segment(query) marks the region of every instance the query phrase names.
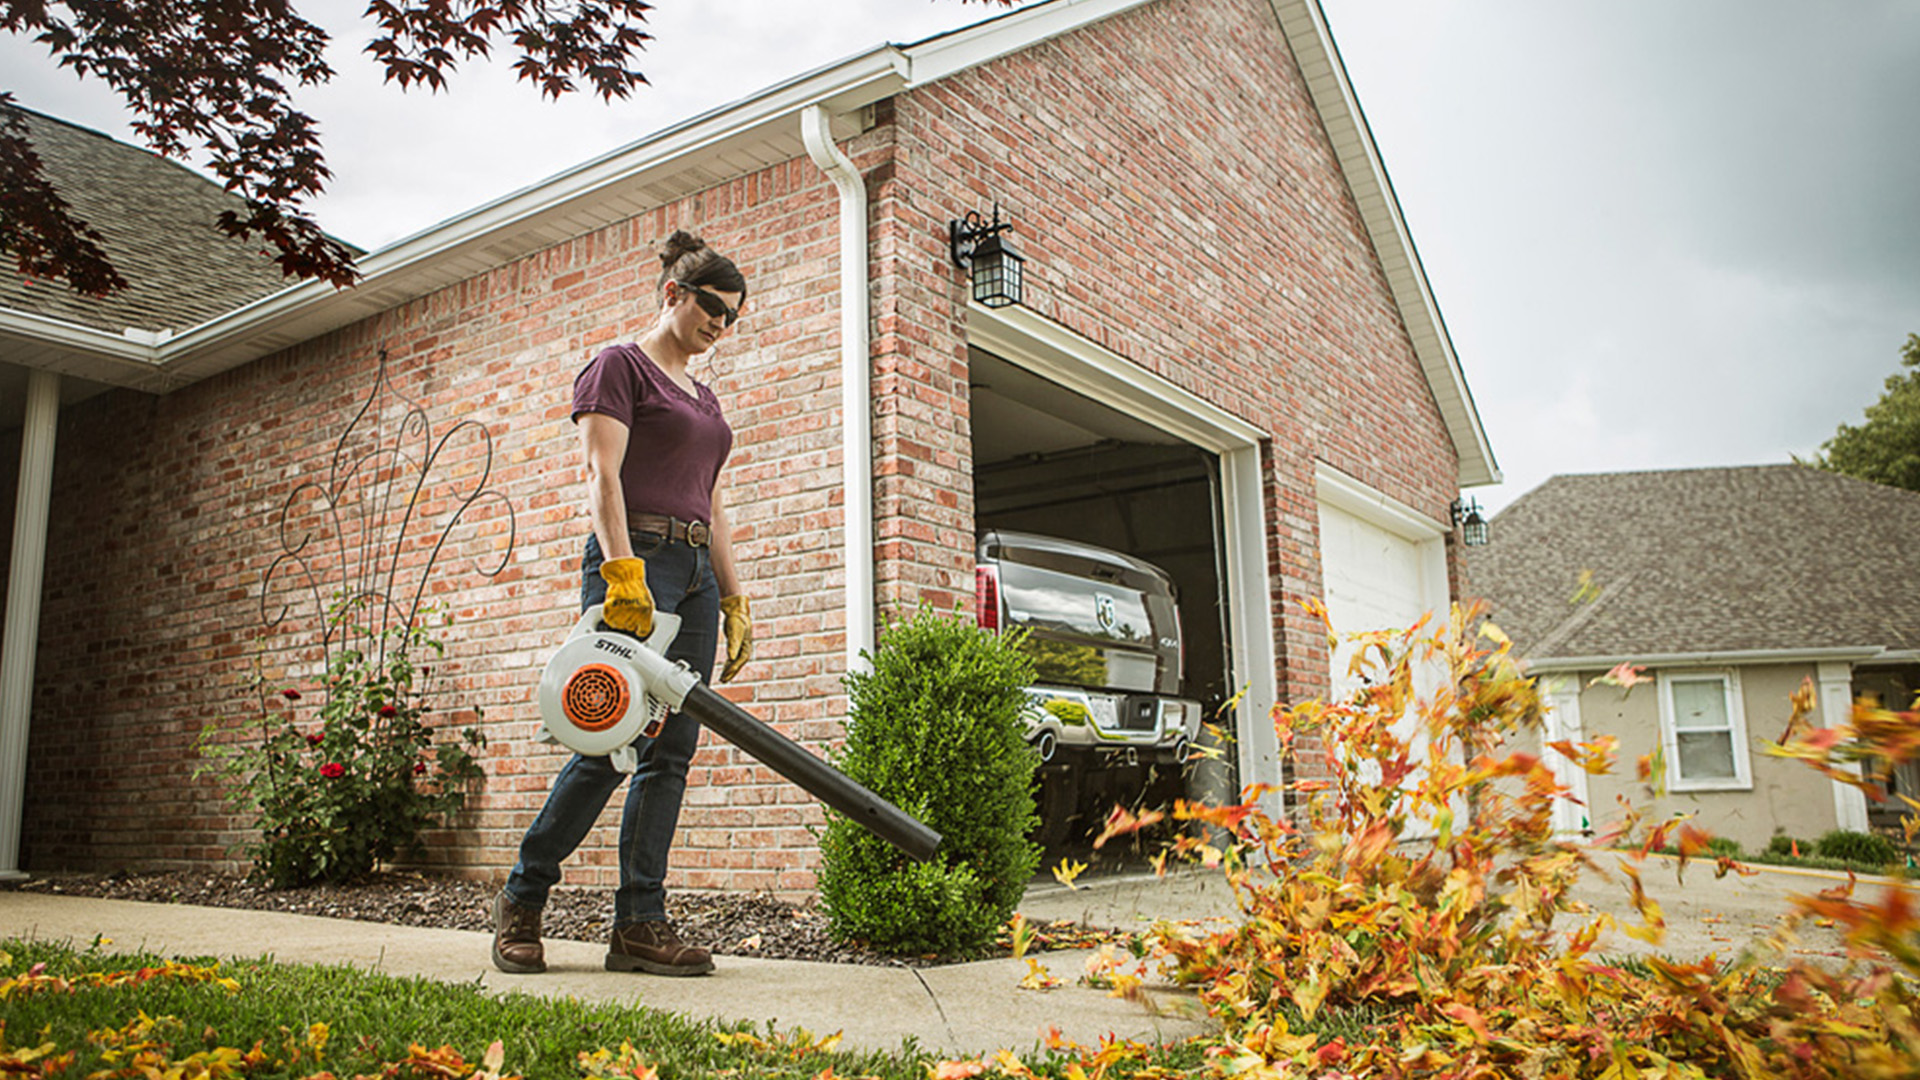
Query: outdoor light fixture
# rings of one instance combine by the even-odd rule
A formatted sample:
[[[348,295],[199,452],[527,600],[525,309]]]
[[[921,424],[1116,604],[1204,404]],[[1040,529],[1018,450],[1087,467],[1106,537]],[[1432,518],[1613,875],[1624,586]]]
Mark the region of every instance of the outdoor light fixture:
[[[949,221],[950,251],[956,265],[970,267],[973,299],[988,307],[1000,307],[1021,302],[1023,281],[1022,266],[1024,258],[1002,234],[1012,229],[1012,222],[1001,223],[996,203],[990,223],[975,211],[969,211],[964,218]]]
[[[1490,536],[1489,525],[1483,516],[1477,501],[1459,497],[1450,504],[1453,524],[1461,529],[1463,543],[1468,546],[1483,546],[1489,542]]]

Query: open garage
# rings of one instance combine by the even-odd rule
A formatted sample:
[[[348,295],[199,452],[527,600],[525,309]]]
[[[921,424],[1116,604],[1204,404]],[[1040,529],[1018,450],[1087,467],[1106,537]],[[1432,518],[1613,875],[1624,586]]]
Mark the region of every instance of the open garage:
[[[1220,456],[1178,435],[977,346],[968,350],[976,518],[981,535],[1010,531],[1093,545],[1150,563],[1171,577],[1180,633],[1178,685],[1161,689],[1199,703],[1201,716],[1214,719],[1233,692],[1232,661]],[[1054,751],[1049,743],[1040,792],[1041,837],[1050,850],[1084,837],[1112,804],[1164,805],[1202,783],[1230,790],[1232,781],[1224,768],[1208,779],[1183,762],[1134,753],[1130,747]]]

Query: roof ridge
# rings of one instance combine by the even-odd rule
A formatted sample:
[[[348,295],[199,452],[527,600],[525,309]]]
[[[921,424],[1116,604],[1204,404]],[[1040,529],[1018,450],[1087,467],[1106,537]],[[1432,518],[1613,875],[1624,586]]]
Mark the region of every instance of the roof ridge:
[[[1609,599],[1623,594],[1626,589],[1639,575],[1639,570],[1629,570],[1614,583],[1602,587],[1598,595],[1584,603],[1579,603],[1576,594],[1576,606],[1573,613],[1549,630],[1537,644],[1527,649],[1525,655],[1552,655],[1551,648],[1568,639],[1579,629],[1592,619],[1598,611]]]

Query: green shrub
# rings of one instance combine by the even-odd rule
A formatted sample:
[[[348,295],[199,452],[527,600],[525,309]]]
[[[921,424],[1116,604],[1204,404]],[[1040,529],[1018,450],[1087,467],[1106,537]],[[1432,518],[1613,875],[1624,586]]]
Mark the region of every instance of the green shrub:
[[[1810,841],[1804,841],[1788,835],[1774,835],[1769,842],[1766,853],[1773,856],[1786,857],[1804,856],[1814,852],[1814,844]]]
[[[1866,865],[1883,866],[1898,861],[1899,853],[1894,844],[1884,836],[1847,830],[1833,830],[1822,835],[1816,843],[1814,853],[1823,857],[1839,859]]]
[[[1705,857],[1710,858],[1728,857],[1738,859],[1743,857],[1743,850],[1738,841],[1728,837],[1712,836],[1707,839]],[[1661,855],[1680,855],[1683,848],[1677,843],[1670,842],[1657,849]]]
[[[875,949],[904,953],[955,953],[983,946],[1013,913],[1039,863],[1040,850],[1026,839],[1036,820],[1031,788],[1038,757],[1026,741],[1022,713],[1033,668],[1014,635],[997,635],[923,608],[912,620],[890,626],[882,636],[868,673],[851,673],[845,680],[851,700],[847,740],[832,760],[842,771],[942,834],[944,843],[931,861],[917,863],[838,813],[829,813],[817,886],[834,938],[865,941]]]
[[[420,675],[413,657],[423,652],[443,653],[444,646],[418,625],[374,633],[352,625],[352,608],[342,604],[329,617],[347,632],[342,640],[368,642],[368,649],[342,648],[330,661],[316,718],[302,722],[304,694],[290,687],[266,699],[259,742],[234,744],[221,740],[218,725],[208,725],[200,735],[200,752],[213,761],[195,772],[218,772],[229,784],[227,800],[252,817],[261,839],[244,845],[258,876],[277,888],[354,880],[373,870],[379,861],[418,855],[422,849],[420,834],[463,806],[465,786],[484,775],[470,751],[484,746],[484,736],[472,726],[436,746],[434,729],[422,721],[429,708],[427,695],[415,685]]]

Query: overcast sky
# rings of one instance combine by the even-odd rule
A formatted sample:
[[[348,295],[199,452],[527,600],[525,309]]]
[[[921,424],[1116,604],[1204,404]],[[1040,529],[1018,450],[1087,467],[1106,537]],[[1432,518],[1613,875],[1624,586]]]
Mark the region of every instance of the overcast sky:
[[[1814,453],[1840,422],[1856,422],[1920,323],[1920,138],[1920,4],[1896,0],[1322,0],[1355,89],[1371,126],[1507,482],[1470,493],[1495,510],[1554,473],[1781,462]],[[908,41],[979,19],[998,9],[952,0],[660,0],[642,67],[654,84],[614,107],[586,97],[549,105],[499,64],[470,66],[440,97],[380,87],[377,70],[360,56],[363,0],[302,0],[301,10],[336,34],[338,80],[301,101],[320,120],[335,184],[314,210],[325,227],[362,246],[378,247],[695,114],[886,41]],[[26,105],[129,139],[114,98],[61,73],[17,40],[0,38],[0,82]]]

